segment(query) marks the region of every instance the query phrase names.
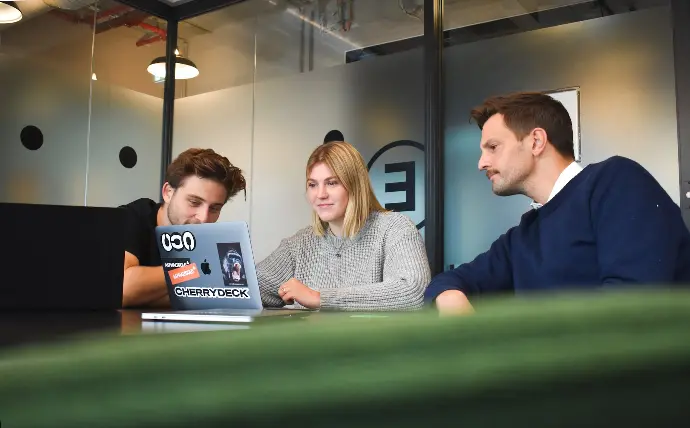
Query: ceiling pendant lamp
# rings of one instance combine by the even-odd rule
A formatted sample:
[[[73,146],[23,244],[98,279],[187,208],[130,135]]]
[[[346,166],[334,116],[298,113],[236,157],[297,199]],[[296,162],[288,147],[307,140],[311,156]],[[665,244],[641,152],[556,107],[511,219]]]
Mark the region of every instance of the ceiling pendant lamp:
[[[4,1],[0,1],[0,24],[5,24],[14,23],[20,21],[23,17],[22,13],[19,9],[15,2]]]
[[[175,51],[175,79],[190,79],[199,75],[199,71],[195,64],[191,60],[181,57],[177,48]],[[146,70],[157,79],[164,79],[166,75],[166,68],[165,55],[154,59]]]

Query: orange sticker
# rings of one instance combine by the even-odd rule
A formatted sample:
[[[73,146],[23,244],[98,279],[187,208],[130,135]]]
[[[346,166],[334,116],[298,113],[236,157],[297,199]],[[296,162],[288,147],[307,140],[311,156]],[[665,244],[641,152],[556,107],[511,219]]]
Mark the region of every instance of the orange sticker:
[[[200,277],[196,264],[192,263],[173,270],[167,271],[173,285],[188,281]]]

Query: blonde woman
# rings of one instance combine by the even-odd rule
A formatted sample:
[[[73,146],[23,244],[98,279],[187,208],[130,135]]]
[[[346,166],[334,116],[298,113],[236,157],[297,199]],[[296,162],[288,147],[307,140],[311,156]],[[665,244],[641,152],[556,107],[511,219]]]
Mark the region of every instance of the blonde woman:
[[[298,307],[353,311],[414,310],[422,307],[424,291],[431,278],[423,239],[413,223],[403,214],[386,211],[375,197],[365,164],[359,152],[350,144],[343,142],[332,142],[320,146],[311,154],[306,167],[306,196],[314,211],[312,225],[283,240],[275,251],[257,266],[258,278],[263,304],[268,307],[277,307],[293,303]]]

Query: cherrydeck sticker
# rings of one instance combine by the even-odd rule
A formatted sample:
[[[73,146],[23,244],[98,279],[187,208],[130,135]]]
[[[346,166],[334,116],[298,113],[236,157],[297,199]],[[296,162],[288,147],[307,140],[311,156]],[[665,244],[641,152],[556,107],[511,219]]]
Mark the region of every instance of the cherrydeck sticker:
[[[195,279],[200,277],[197,267],[195,263],[191,263],[191,264],[175,269],[168,271],[169,276],[173,285]]]
[[[212,298],[245,299],[249,299],[248,288],[212,288],[190,287],[181,287],[179,286],[174,289],[176,297],[197,297]]]
[[[225,286],[247,286],[245,267],[239,243],[218,243],[217,245],[219,257],[223,279]]]

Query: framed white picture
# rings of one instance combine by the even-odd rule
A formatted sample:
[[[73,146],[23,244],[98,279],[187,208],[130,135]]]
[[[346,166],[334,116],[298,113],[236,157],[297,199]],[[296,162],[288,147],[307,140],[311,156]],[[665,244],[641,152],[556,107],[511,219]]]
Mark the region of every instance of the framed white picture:
[[[581,162],[581,142],[580,119],[580,87],[572,87],[551,91],[545,91],[544,93],[561,102],[569,113],[573,128],[573,140],[575,159],[577,162]]]

